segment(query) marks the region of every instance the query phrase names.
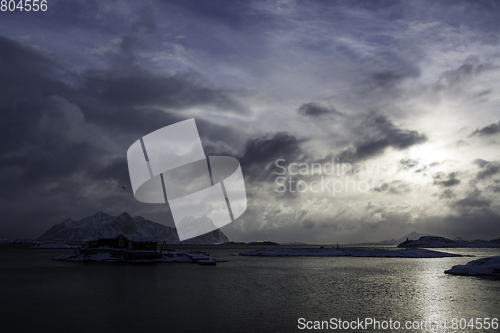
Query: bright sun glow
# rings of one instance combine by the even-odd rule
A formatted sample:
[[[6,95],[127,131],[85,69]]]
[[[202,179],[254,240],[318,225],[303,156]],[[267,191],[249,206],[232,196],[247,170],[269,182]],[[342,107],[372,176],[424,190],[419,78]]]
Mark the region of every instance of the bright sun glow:
[[[409,155],[411,159],[417,160],[420,164],[427,165],[436,162],[442,161],[448,157],[447,151],[439,148],[435,145],[430,143],[419,145],[412,147],[409,151]]]

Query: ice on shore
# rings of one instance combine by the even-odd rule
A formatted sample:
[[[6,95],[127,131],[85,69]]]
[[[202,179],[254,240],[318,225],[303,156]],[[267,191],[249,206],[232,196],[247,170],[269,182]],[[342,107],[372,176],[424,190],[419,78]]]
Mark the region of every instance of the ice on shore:
[[[487,275],[500,276],[500,256],[494,256],[492,257],[483,258],[471,261],[464,265],[456,265],[449,269],[444,272],[448,274],[465,275]]]
[[[453,257],[459,257],[462,255],[437,251],[421,249],[397,249],[393,250],[383,249],[360,249],[348,248],[344,249],[330,248],[270,248],[268,249],[258,250],[240,253],[241,256],[268,256],[272,257],[295,256],[303,256],[328,257],[341,256],[364,257],[381,257],[404,258],[430,258]]]

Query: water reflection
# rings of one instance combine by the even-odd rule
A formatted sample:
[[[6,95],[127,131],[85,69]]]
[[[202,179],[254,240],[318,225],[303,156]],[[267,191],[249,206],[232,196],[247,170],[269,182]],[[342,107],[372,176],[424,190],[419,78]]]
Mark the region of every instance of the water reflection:
[[[478,278],[445,275],[443,271],[456,264],[462,264],[477,258],[449,258],[427,259],[334,257],[330,258],[293,257],[283,258],[245,257],[229,255],[247,250],[249,247],[200,247],[195,249],[208,250],[214,258],[227,261],[211,267],[187,264],[145,265],[82,264],[50,261],[58,253],[12,251],[4,255],[4,260],[0,260],[0,308],[3,312],[5,331],[36,331],[40,327],[52,332],[83,331],[101,332],[118,331],[159,331],[276,332],[301,332],[297,326],[299,317],[309,320],[329,320],[333,318],[348,320],[371,318],[378,320],[398,320],[402,323],[415,320],[448,321],[448,329],[433,332],[455,332],[450,326],[451,318],[500,318],[500,282]],[[474,250],[481,257],[500,250]],[[471,332],[479,330],[466,329],[459,332]],[[341,330],[347,332],[361,330]],[[423,330],[404,330],[418,332]]]

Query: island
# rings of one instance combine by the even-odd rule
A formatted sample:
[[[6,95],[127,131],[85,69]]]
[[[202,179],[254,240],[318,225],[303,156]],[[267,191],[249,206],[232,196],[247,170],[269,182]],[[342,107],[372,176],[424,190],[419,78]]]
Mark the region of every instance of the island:
[[[489,241],[483,240],[479,240],[467,241],[462,239],[458,239],[452,240],[444,237],[432,236],[424,236],[416,240],[407,240],[397,246],[400,248],[470,248],[475,247],[479,248],[490,247],[500,247],[500,239],[497,239]]]
[[[500,256],[493,256],[479,259],[471,261],[464,265],[455,265],[450,269],[445,271],[446,274],[465,275],[481,275],[496,276],[500,277]]]
[[[280,257],[310,256],[319,257],[335,257],[340,256],[363,257],[377,257],[400,258],[430,258],[453,257],[461,257],[461,255],[451,253],[421,249],[397,249],[393,250],[383,249],[370,249],[348,248],[317,248],[281,248],[277,247],[240,253],[239,256],[257,256]]]
[[[180,251],[180,250],[168,248],[165,242],[159,250],[157,237],[126,237],[123,233],[110,238],[103,238],[86,240],[83,247],[79,246],[73,253],[64,254],[60,255],[53,259],[57,261],[82,262],[97,262],[120,263],[197,263],[203,265],[216,265],[216,260],[211,258],[207,252]]]

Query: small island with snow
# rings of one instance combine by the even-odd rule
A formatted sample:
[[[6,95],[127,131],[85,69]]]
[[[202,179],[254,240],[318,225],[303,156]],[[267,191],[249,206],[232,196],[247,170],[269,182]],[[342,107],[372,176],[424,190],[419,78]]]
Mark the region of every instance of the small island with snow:
[[[163,247],[158,250],[158,239],[155,237],[127,237],[120,233],[114,237],[86,240],[83,247],[78,247],[73,253],[63,254],[53,259],[57,261],[82,262],[135,263],[197,263],[203,265],[215,265],[216,261],[205,252],[200,252],[182,251]]]
[[[488,257],[475,260],[471,261],[464,265],[456,265],[449,269],[444,272],[448,274],[463,275],[473,275],[471,276],[480,275],[495,276],[500,277],[500,256],[495,256],[493,257]]]

